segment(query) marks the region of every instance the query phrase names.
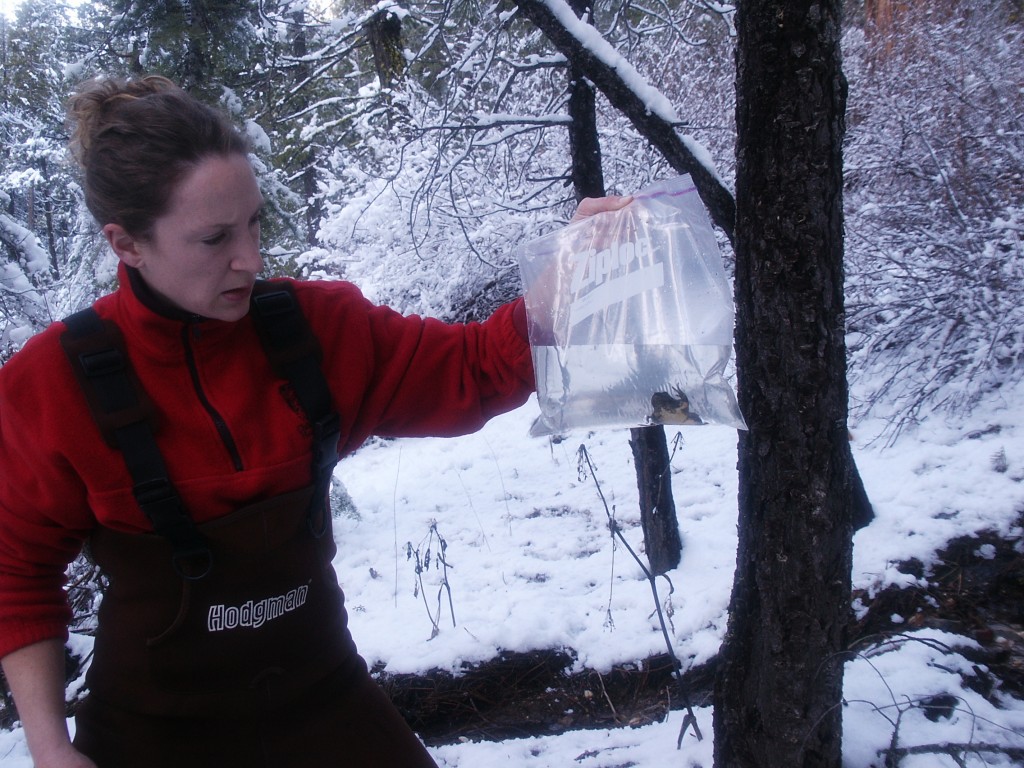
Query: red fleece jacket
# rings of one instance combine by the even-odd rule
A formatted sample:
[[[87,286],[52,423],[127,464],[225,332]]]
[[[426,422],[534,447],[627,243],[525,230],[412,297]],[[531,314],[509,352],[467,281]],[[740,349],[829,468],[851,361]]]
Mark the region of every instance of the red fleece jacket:
[[[58,340],[65,326],[57,322],[31,341],[0,370],[0,657],[23,646],[65,634],[70,614],[63,589],[65,568],[97,524],[129,532],[152,530],[131,496],[131,481],[121,455],[103,442]],[[247,503],[293,490],[310,482],[311,451],[308,424],[296,405],[282,394],[286,384],[272,373],[249,317],[235,323],[168,317],[149,308],[143,291],[132,290],[123,270],[120,289],[95,303],[100,316],[116,321],[124,335],[129,356],[143,386],[160,411],[158,440],[171,477],[193,518],[199,523],[222,516]],[[447,325],[437,320],[406,317],[369,303],[353,285],[343,282],[294,282],[295,294],[324,350],[323,367],[342,421],[341,454],[354,452],[369,436],[449,436],[476,431],[488,418],[522,404],[533,389],[532,357],[522,334],[522,300],[503,306],[483,324]]]

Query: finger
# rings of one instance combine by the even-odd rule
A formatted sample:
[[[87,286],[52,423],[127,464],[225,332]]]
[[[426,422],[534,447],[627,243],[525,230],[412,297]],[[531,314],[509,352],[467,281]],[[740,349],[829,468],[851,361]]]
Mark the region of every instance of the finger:
[[[580,203],[571,221],[578,221],[589,216],[595,215],[599,213],[609,212],[621,209],[633,201],[633,196],[620,196],[613,195],[598,198],[586,197]]]

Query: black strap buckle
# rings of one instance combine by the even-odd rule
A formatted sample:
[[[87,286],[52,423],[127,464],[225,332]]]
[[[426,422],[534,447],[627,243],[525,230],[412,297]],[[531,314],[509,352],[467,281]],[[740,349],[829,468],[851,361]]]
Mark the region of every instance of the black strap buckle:
[[[213,565],[213,557],[209,545],[185,511],[177,491],[165,476],[138,483],[133,488],[133,493],[140,507],[153,526],[155,533],[168,540],[172,548],[172,563],[175,570],[184,580],[197,581],[209,574]]]
[[[340,416],[336,413],[331,413],[312,423],[314,447],[314,472],[319,473],[332,470],[339,460],[338,445],[341,435]]]
[[[327,483],[319,482],[315,484],[313,493],[306,519],[307,526],[314,539],[318,540],[322,538],[330,527],[331,511],[329,493],[330,485],[329,477]],[[319,511],[320,518],[318,522],[316,518]]]
[[[86,352],[79,355],[79,360],[86,375],[91,378],[96,378],[120,372],[125,369],[124,358],[120,350],[112,347],[95,352]]]
[[[184,512],[179,496],[170,481],[165,477],[159,477],[137,483],[133,487],[133,494],[137,502],[158,533],[162,533],[162,529],[172,527],[179,516],[184,516]]]
[[[294,303],[291,295],[288,291],[280,290],[252,296],[252,302],[256,305],[260,315],[266,318],[271,319],[283,316],[293,311]]]
[[[201,547],[183,551],[175,551],[172,555],[172,564],[177,574],[183,579],[189,581],[198,581],[203,579],[212,571],[213,563],[213,553],[204,543]]]

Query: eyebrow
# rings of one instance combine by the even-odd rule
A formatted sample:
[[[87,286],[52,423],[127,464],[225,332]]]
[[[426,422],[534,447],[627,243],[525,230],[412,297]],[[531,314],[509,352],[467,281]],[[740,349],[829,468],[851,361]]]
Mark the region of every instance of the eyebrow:
[[[211,222],[204,224],[200,224],[199,228],[204,230],[225,229],[235,226],[233,222]],[[260,205],[254,210],[246,220],[248,222],[262,215],[266,209],[266,205],[265,201],[261,201]]]

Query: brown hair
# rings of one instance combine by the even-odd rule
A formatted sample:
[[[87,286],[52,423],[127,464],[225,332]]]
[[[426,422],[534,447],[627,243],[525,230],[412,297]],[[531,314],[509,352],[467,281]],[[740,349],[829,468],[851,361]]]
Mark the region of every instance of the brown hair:
[[[118,224],[135,237],[147,237],[156,218],[165,213],[175,186],[201,160],[212,155],[247,154],[249,144],[224,115],[192,97],[166,78],[150,76],[135,81],[107,78],[84,82],[68,102],[68,114],[74,125],[70,149],[84,172],[85,203],[101,227],[109,223]]]

